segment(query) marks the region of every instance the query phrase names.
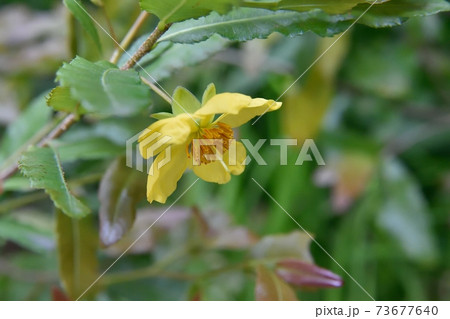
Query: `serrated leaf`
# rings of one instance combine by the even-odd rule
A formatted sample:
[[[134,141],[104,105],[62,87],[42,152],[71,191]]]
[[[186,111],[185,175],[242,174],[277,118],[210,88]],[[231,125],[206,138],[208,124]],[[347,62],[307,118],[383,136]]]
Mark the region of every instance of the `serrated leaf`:
[[[47,98],[47,105],[51,107],[55,110],[70,113],[74,113],[81,114],[85,113],[85,112],[78,101],[71,96],[70,88],[66,87],[59,86],[52,90],[49,94]]]
[[[305,0],[285,0],[263,1],[259,1],[243,0],[242,6],[261,8],[273,10],[287,10],[298,11],[302,12],[316,9],[320,9],[327,13],[334,14],[339,14],[344,13],[351,9],[357,5],[363,3],[371,3],[376,0]],[[377,3],[379,4],[390,0],[377,0]]]
[[[169,41],[183,43],[191,43],[203,41],[216,34],[231,40],[244,41],[250,40],[256,38],[266,38],[274,32],[278,32],[287,36],[295,36],[300,35],[308,31],[312,31],[322,36],[331,36],[345,30],[350,24],[351,16],[331,16],[320,10],[314,10],[307,12],[283,11],[273,11],[264,9],[252,8],[238,8],[225,15],[220,15],[214,12],[207,16],[194,20],[190,20],[178,23],[173,25],[166,34],[161,37],[159,41]]]
[[[83,28],[89,35],[93,39],[99,50],[101,53],[102,49],[100,39],[96,28],[93,20],[89,15],[87,11],[82,4],[80,0],[63,0],[65,5],[79,22]]]
[[[38,148],[33,146],[26,152],[22,156],[19,162],[19,168],[24,175],[29,178],[32,187],[36,188],[43,189],[47,192],[56,206],[69,216],[75,218],[80,218],[89,214],[90,209],[86,206],[70,192],[65,180],[64,175],[60,161],[57,155],[53,149],[49,147],[43,148]]]
[[[146,175],[136,170],[127,167],[126,162],[124,158],[117,158],[108,169],[101,182],[99,190],[100,209],[99,213],[100,223],[100,238],[104,246],[109,246],[120,240],[128,231],[133,225],[136,214],[136,205],[141,199],[145,198]]]
[[[160,39],[159,42],[168,41],[182,43],[192,43],[206,40],[212,35],[217,34],[230,40],[245,41],[257,38],[267,38],[271,33],[278,32],[287,36],[298,36],[309,30],[321,36],[331,36],[343,32],[357,19],[361,17],[358,23],[365,24],[374,27],[387,27],[402,24],[407,18],[432,14],[450,10],[450,4],[443,0],[417,0],[381,1],[373,6],[363,15],[368,8],[369,4],[360,4],[368,1],[351,1],[346,4],[334,0],[326,4],[316,2],[306,10],[295,10],[301,7],[288,5],[289,0],[283,5],[268,4],[264,2],[256,2],[253,6],[261,8],[237,8],[224,15],[213,12],[207,16],[196,19],[192,19],[174,24]],[[320,9],[320,3],[327,7],[325,11]],[[346,12],[353,7],[352,12]],[[343,14],[328,14],[328,12]],[[286,9],[276,11],[274,9]],[[301,1],[291,1],[297,3]]]
[[[218,36],[214,36],[203,42],[195,44],[171,44],[169,48],[157,59],[147,66],[143,65],[145,69],[145,72],[141,72],[141,75],[147,78],[151,81],[159,81],[169,77],[176,71],[184,67],[194,65],[202,61],[207,59],[211,56],[220,51],[230,42]],[[147,55],[149,59],[152,57],[152,52]],[[157,46],[166,45],[166,43],[161,43]],[[150,74],[151,78],[147,75]]]
[[[140,0],[140,4],[142,9],[158,16],[163,24],[194,18],[206,15],[212,11],[223,13],[232,8],[232,5],[238,4],[241,0],[213,0],[215,1],[207,0],[166,0],[162,1],[146,0]]]
[[[93,220],[92,216],[79,220],[71,218],[57,210],[56,213],[56,226],[60,279],[65,291],[71,300],[77,300],[85,291],[98,277],[98,265],[97,252],[98,240],[97,233],[93,224]],[[95,290],[95,287],[90,289],[82,299],[90,299]]]
[[[46,105],[45,98],[45,94],[44,94],[34,100],[31,104],[20,116],[15,122],[8,126],[0,145],[0,170],[8,166],[13,160],[17,160],[20,155],[28,146],[30,141],[41,129],[45,127],[51,116],[52,110]],[[11,157],[12,161],[11,161],[6,159]]]
[[[276,274],[272,271],[261,265],[256,268],[257,276],[256,284],[255,289],[255,299],[258,301],[294,301],[298,300],[295,291],[288,285]]]
[[[429,15],[441,12],[450,11],[450,3],[445,0],[391,0],[391,1],[374,6],[361,18],[360,23],[373,27],[389,27],[401,24],[409,18]],[[358,17],[367,9],[367,5],[359,5],[352,11],[353,17]]]
[[[93,63],[77,56],[70,64],[64,64],[57,73],[57,77],[62,86],[70,88],[71,95],[74,99],[79,100],[85,109],[89,112],[107,115],[119,115],[123,116],[136,114],[142,111],[150,105],[150,90],[146,85],[142,83],[137,72],[133,70],[121,71],[114,65],[104,61]]]

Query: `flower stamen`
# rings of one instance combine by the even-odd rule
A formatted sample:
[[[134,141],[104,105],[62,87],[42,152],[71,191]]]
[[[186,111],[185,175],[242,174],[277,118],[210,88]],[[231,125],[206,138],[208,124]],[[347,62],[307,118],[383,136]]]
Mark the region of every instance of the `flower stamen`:
[[[192,155],[197,163],[203,164],[207,164],[211,162],[211,157],[214,155],[222,156],[228,150],[230,146],[230,142],[233,138],[233,132],[232,128],[228,125],[224,123],[219,122],[210,127],[201,129],[199,133],[199,138],[195,141],[199,144],[195,148],[192,141],[187,147],[186,150],[189,159]],[[219,145],[217,144],[219,139]]]

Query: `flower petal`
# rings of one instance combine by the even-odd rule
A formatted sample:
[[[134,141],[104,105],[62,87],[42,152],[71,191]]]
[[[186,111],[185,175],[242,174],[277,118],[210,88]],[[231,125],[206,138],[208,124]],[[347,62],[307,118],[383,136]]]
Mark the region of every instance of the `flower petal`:
[[[223,114],[217,121],[230,125],[232,127],[238,127],[252,119],[252,118],[270,111],[278,110],[282,104],[281,102],[277,102],[260,98],[253,99],[250,97],[242,94],[234,93],[221,93],[213,97],[194,114],[197,115],[202,116],[214,114]]]
[[[168,197],[175,191],[178,181],[182,176],[187,166],[188,162],[187,156],[185,152],[185,146],[173,146],[168,148],[166,152],[159,154],[153,164],[150,172],[148,176],[147,187],[147,198],[150,203],[154,201],[165,203]],[[170,151],[170,157],[165,153]]]
[[[147,159],[156,155],[170,145],[183,145],[187,143],[193,133],[195,133],[198,129],[197,123],[191,118],[191,115],[186,114],[182,114],[175,117],[157,121],[147,128],[138,138],[140,151],[142,156]]]
[[[195,174],[202,179],[208,182],[212,182],[220,184],[224,184],[229,182],[231,178],[231,174],[236,175],[240,175],[244,171],[245,167],[244,162],[246,158],[246,150],[243,144],[239,142],[235,142],[236,144],[236,151],[235,153],[231,150],[225,152],[223,157],[223,161],[217,160],[207,164],[197,165],[193,165],[191,166]]]

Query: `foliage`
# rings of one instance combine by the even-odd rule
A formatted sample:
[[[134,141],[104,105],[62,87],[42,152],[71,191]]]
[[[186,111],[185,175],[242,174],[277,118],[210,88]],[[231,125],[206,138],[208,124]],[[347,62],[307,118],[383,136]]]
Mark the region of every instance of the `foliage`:
[[[0,44],[7,63],[2,63],[0,88],[0,299],[10,300],[264,300],[389,300],[448,299],[445,288],[449,264],[448,212],[449,208],[449,58],[447,41],[450,30],[442,12],[450,11],[450,4],[444,0],[324,1],[284,0],[204,0],[148,0],[104,1],[54,0],[54,4],[70,13],[68,39],[56,38],[56,45],[44,45],[46,37],[59,37],[66,21],[53,18],[62,14],[47,1],[32,4],[45,12],[26,11],[30,26],[41,23],[41,14],[49,24],[23,33],[9,20],[1,18]],[[220,186],[199,180],[189,169],[165,205],[145,201],[147,174],[130,167],[130,162],[143,160],[136,152],[138,135],[155,120],[167,121],[187,110],[193,114],[213,96],[217,93],[236,92],[284,103],[280,109],[235,130],[236,135],[257,146],[265,165],[260,165],[246,143],[250,160],[243,174]],[[313,161],[294,166],[304,141],[314,139],[327,165],[318,167]],[[135,11],[149,11],[148,19],[129,30]],[[267,140],[286,137],[296,140],[297,146],[280,147]],[[1,4],[0,16],[23,10]],[[121,43],[128,53],[120,52],[111,37]],[[189,143],[179,151],[189,157]],[[26,57],[34,57],[39,63],[27,63]],[[65,40],[68,44],[67,52],[60,52]],[[201,102],[198,98],[210,82]],[[104,276],[99,275],[114,263]]]

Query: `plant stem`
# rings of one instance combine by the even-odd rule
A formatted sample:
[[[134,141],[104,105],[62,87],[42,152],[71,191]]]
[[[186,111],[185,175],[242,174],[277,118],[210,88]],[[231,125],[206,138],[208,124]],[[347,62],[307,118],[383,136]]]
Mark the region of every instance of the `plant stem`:
[[[145,78],[143,77],[141,77],[141,81],[145,84],[147,85],[156,93],[162,98],[170,104],[172,104],[172,98],[156,86],[156,85]]]
[[[62,121],[58,126],[54,129],[39,143],[38,144],[39,147],[42,147],[47,146],[50,141],[60,136],[70,127],[77,121],[78,116],[74,114],[68,114]]]
[[[169,28],[171,25],[170,23],[165,25],[162,28],[156,27],[149,37],[147,39],[141,46],[137,51],[127,62],[121,69],[123,70],[127,70],[133,68],[145,55],[151,51],[158,40]]]
[[[149,12],[143,11],[138,17],[120,44],[120,47],[115,49],[115,50],[110,60],[110,62],[115,64],[118,62],[123,50],[127,50],[130,45],[136,36],[138,32],[149,16]]]
[[[76,21],[74,15],[68,10],[66,10],[67,20],[68,35],[67,44],[67,48],[70,58],[74,58],[76,56],[78,49],[77,34],[76,36],[77,31],[76,30]]]

